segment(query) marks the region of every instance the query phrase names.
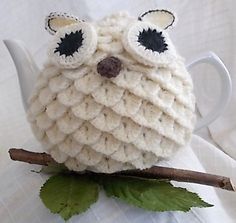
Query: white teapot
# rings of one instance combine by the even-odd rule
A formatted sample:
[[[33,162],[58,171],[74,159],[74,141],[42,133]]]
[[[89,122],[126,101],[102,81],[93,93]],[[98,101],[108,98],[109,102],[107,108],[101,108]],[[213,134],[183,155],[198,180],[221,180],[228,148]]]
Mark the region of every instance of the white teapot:
[[[219,58],[211,52],[199,56],[185,68],[182,58],[177,53],[166,31],[167,28],[173,25],[175,17],[171,12],[164,10],[152,10],[146,12],[137,19],[129,16],[125,13],[118,13],[105,18],[97,23],[87,23],[73,16],[63,13],[52,13],[46,19],[46,28],[54,37],[49,49],[49,60],[41,72],[20,40],[8,40],[4,41],[14,61],[18,74],[24,106],[27,111],[29,120],[36,137],[57,162],[64,163],[70,169],[76,171],[82,171],[86,169],[97,172],[112,172],[135,168],[142,169],[150,167],[162,159],[170,157],[174,152],[187,144],[194,129],[195,119],[194,109],[195,101],[191,79],[187,70],[199,63],[210,63],[216,67],[223,83],[221,96],[217,104],[208,115],[198,120],[195,131],[211,123],[223,112],[229,101],[231,93],[231,81],[227,69]]]

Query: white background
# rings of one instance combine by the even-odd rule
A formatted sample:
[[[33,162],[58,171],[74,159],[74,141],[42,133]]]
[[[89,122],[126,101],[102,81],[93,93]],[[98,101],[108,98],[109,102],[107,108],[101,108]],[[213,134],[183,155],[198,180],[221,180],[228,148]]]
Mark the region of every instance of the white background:
[[[213,0],[155,0],[138,0],[134,1],[128,0],[89,0],[85,1],[73,0],[46,0],[42,1],[38,0],[0,0],[0,13],[1,17],[0,24],[0,216],[1,222],[28,222],[61,222],[58,218],[48,213],[38,198],[37,192],[44,179],[29,172],[32,167],[10,161],[7,154],[8,147],[24,147],[31,150],[40,150],[40,146],[36,143],[26,120],[21,100],[17,76],[14,65],[1,39],[19,39],[25,42],[38,64],[42,66],[46,53],[47,43],[51,37],[44,29],[44,20],[46,15],[53,11],[59,11],[71,13],[85,20],[97,19],[116,11],[124,10],[135,16],[150,9],[161,8],[167,8],[175,12],[179,18],[178,24],[170,33],[173,41],[181,54],[189,61],[192,57],[209,50],[213,51],[222,59],[229,70],[234,84],[236,80],[236,46],[235,42],[236,24],[236,2],[232,0],[219,1]],[[206,187],[195,187],[194,190],[200,190],[207,200],[215,203],[215,209],[199,211],[185,215],[178,213],[155,214],[131,208],[113,200],[109,202],[103,195],[92,211],[80,217],[80,222],[160,222],[187,222],[187,218],[190,222],[222,222],[233,222],[234,212],[236,208],[236,200],[235,195],[217,190],[218,197],[213,189]],[[236,165],[234,160],[229,157],[236,158],[236,88],[234,88],[233,95],[230,105],[222,116],[209,127],[217,148],[210,145],[196,136],[193,137],[192,145],[186,153],[180,155],[186,158],[177,158],[168,164],[176,166],[227,175],[235,178]],[[203,66],[195,70],[193,74],[196,94],[198,98],[198,105],[200,110],[203,115],[214,106],[219,94],[220,85],[213,69]],[[77,218],[73,218],[71,222],[77,222]]]

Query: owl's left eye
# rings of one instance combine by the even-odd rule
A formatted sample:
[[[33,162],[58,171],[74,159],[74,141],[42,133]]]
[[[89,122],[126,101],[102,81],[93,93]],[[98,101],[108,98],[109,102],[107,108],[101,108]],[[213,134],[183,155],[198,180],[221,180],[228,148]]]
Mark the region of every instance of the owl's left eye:
[[[124,46],[129,53],[140,62],[144,64],[153,66],[158,65],[164,65],[170,62],[170,58],[172,58],[175,54],[175,50],[167,34],[162,30],[156,26],[152,24],[145,22],[138,22],[127,28],[126,32],[124,32],[123,41]]]
[[[62,68],[75,68],[79,66],[86,60],[91,57],[91,55],[95,52],[97,44],[97,35],[95,29],[89,24],[81,22],[81,23],[70,25],[60,29],[55,35],[54,40],[49,50],[50,58]]]
[[[144,47],[149,50],[151,50],[154,52],[162,53],[167,50],[168,50],[168,45],[167,45],[164,37],[161,31],[160,32],[155,29],[148,28],[147,30],[143,29],[143,30],[139,32],[138,39],[137,41]]]

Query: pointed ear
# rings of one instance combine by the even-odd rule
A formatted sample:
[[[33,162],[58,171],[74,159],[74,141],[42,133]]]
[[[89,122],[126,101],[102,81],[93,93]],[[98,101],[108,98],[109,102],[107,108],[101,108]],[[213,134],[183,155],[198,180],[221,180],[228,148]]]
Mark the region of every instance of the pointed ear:
[[[59,29],[65,26],[80,22],[80,20],[76,17],[72,15],[65,13],[52,12],[46,17],[45,22],[45,28],[50,34],[54,35],[57,31]]]
[[[174,25],[176,18],[173,13],[167,10],[151,10],[142,14],[138,19],[141,21],[146,21],[156,25],[160,28],[162,29],[166,29],[169,27]]]

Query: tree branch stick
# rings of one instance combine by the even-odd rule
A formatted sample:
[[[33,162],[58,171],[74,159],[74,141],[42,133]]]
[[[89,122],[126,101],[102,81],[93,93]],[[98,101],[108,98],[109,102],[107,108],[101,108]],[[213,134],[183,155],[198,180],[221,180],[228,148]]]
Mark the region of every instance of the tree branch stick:
[[[167,179],[176,181],[181,182],[195,183],[200,184],[217,187],[223,189],[232,191],[236,191],[236,189],[233,183],[230,178],[222,176],[216,175],[200,172],[195,171],[187,170],[173,168],[167,167],[155,166],[148,169],[145,169],[141,171],[131,170],[126,171],[122,171],[122,175],[131,175],[139,177],[147,178],[152,179]]]
[[[50,164],[55,164],[56,162],[49,154],[45,153],[41,153],[28,151],[23,149],[11,148],[9,151],[10,157],[12,160],[25,162],[31,164],[45,165],[46,166]]]
[[[236,189],[230,178],[222,176],[193,171],[166,167],[155,166],[148,169],[142,170],[131,170],[114,173],[114,175],[131,176],[146,178],[151,179],[165,179],[177,181],[182,182],[194,183],[212,186],[231,191],[236,191]],[[12,148],[8,151],[12,160],[26,162],[32,164],[46,165],[54,164],[58,164],[49,154],[45,153],[40,153],[32,152],[21,149]]]

